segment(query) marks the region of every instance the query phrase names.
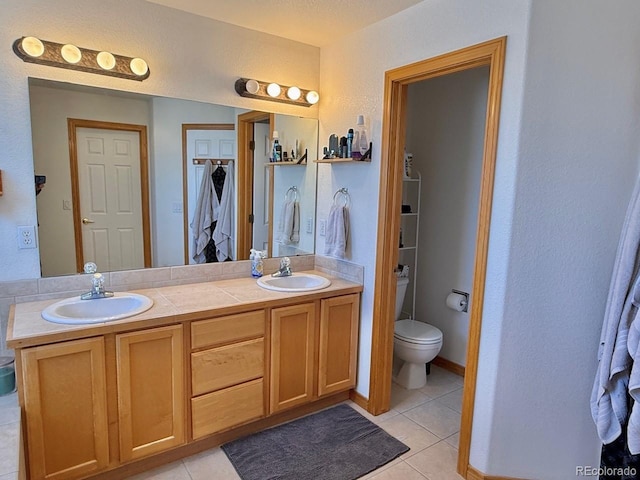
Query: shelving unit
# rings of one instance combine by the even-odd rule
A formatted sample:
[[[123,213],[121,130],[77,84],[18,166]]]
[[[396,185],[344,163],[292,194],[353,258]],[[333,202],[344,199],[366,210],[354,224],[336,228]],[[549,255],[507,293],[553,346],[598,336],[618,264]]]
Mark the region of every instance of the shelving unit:
[[[410,318],[415,318],[416,290],[416,275],[419,245],[419,227],[421,195],[421,174],[417,172],[417,178],[403,178],[403,190],[402,194],[403,204],[411,205],[412,209],[411,213],[401,213],[402,242],[402,246],[399,246],[399,264],[409,264],[409,277],[412,289],[412,306],[410,314]]]

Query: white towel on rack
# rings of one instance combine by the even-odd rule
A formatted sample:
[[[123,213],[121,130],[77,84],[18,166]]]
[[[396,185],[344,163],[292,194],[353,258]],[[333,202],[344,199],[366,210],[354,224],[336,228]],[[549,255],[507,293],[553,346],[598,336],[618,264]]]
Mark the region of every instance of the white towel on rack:
[[[332,204],[327,221],[325,241],[325,254],[339,258],[344,259],[348,240],[349,230],[349,222],[348,207]]]
[[[211,238],[211,225],[216,218],[215,216],[219,207],[218,199],[213,186],[212,177],[213,166],[211,160],[206,160],[193,219],[190,225],[192,232],[193,246],[192,253],[192,257],[196,263],[205,263],[205,249]]]
[[[299,235],[300,215],[299,202],[292,200],[286,199],[282,206],[278,226],[278,235],[277,239],[278,243],[286,245],[299,242]]]
[[[215,230],[212,235],[216,248],[216,255],[219,262],[222,262],[232,258],[232,249],[231,242],[233,215],[233,187],[234,183],[233,174],[233,161],[229,160],[227,166],[227,171],[223,186]]]

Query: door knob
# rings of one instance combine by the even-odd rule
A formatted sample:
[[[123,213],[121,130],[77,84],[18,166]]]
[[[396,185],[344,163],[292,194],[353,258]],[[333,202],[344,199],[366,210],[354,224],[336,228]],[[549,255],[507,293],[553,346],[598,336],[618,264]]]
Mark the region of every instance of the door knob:
[[[85,217],[85,218],[82,219],[82,223],[86,225],[87,224],[95,223],[94,222],[94,221],[89,219]]]

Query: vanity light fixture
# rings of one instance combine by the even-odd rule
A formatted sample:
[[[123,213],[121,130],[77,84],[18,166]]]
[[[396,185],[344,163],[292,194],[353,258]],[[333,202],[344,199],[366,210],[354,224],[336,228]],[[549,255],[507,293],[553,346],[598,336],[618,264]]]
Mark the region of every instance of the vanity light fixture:
[[[319,101],[319,94],[315,91],[302,89],[296,86],[286,86],[270,82],[265,82],[252,79],[240,78],[235,83],[235,89],[238,94],[245,97],[266,100],[274,101],[309,107]]]
[[[149,77],[150,72],[147,63],[143,59],[116,55],[106,51],[97,51],[78,47],[72,44],[61,44],[43,40],[33,37],[23,37],[16,40],[13,44],[13,50],[16,55],[26,62],[63,68],[140,81],[144,80]]]

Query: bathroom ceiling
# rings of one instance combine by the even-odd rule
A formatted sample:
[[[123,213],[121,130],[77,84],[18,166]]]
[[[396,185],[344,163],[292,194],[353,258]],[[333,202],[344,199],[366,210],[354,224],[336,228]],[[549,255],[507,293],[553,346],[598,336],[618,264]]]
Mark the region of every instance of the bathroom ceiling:
[[[154,3],[202,16],[320,47],[351,31],[360,29],[392,15],[418,3],[423,0],[245,0],[146,0]]]

